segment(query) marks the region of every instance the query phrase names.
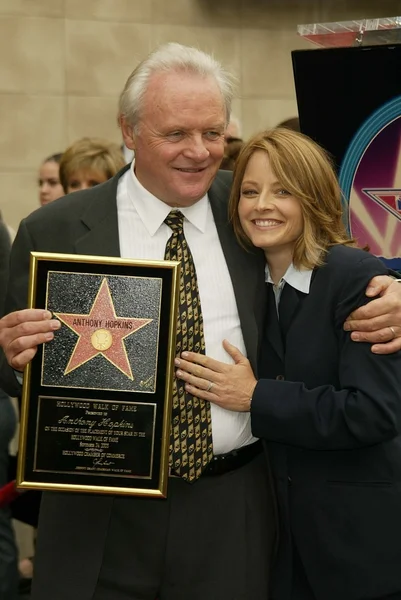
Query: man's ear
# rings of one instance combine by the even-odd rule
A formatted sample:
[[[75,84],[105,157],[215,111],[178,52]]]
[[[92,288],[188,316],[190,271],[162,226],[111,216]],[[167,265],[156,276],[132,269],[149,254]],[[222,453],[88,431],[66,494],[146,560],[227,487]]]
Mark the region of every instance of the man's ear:
[[[121,129],[124,142],[127,148],[132,149],[130,150],[135,150],[135,137],[132,125],[128,123],[127,119],[121,115],[117,118]]]

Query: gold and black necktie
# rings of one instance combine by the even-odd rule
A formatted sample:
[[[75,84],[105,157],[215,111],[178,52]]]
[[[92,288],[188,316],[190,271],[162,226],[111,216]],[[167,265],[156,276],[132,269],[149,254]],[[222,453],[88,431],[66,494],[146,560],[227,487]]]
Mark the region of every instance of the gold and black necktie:
[[[174,378],[173,389],[173,402],[170,447],[170,466],[174,473],[191,483],[197,479],[213,457],[210,404],[193,396],[186,391],[184,382]],[[184,215],[178,211],[171,211],[164,222],[171,228],[173,232],[166,245],[165,254],[165,260],[181,261],[179,303],[176,343],[176,355],[179,356],[185,350],[204,354],[205,348],[202,314],[195,267],[192,255],[185,238],[183,229]]]

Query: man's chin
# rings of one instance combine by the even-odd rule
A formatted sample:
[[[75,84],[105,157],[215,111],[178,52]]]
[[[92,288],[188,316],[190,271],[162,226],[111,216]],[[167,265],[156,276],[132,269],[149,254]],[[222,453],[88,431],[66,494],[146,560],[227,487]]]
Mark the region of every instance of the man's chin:
[[[203,191],[203,187],[201,191],[195,190],[185,190],[181,189],[174,194],[170,202],[165,202],[173,207],[182,206],[182,207],[189,206],[193,205],[204,197],[208,190]]]
[[[187,198],[189,202],[194,203],[198,201],[202,198],[207,194],[211,184],[213,180],[208,179],[198,183],[197,185],[187,186],[186,189],[182,188],[182,192],[181,196],[184,200]]]
[[[200,176],[192,177],[180,177],[181,173],[176,170],[178,177],[175,177],[172,182],[174,189],[171,189],[170,197],[174,198],[174,203],[168,202],[169,206],[189,206],[194,204],[206,195],[217,173],[217,169],[211,171],[208,169],[201,172]]]

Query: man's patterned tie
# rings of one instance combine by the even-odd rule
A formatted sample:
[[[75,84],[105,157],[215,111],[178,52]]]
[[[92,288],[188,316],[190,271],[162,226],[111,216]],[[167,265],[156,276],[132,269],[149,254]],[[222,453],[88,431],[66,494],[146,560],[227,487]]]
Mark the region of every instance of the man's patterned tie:
[[[210,404],[195,397],[185,391],[184,382],[174,378],[172,420],[170,444],[170,466],[173,472],[190,482],[196,481],[213,456]],[[183,228],[184,215],[178,211],[171,211],[164,222],[171,228],[173,232],[166,245],[165,254],[165,259],[180,261],[181,265],[179,299],[179,308],[176,343],[176,355],[179,356],[184,351],[191,351],[201,353],[205,353],[205,345],[203,329],[203,321],[195,267],[192,255],[185,238]]]

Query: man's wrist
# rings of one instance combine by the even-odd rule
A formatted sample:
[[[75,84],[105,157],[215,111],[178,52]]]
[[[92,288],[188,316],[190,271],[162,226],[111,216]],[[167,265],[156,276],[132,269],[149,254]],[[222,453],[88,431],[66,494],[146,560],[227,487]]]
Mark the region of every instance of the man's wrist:
[[[251,410],[252,401],[255,390],[258,382],[256,381],[255,385],[254,386],[250,396],[247,403],[247,412],[250,412]]]

